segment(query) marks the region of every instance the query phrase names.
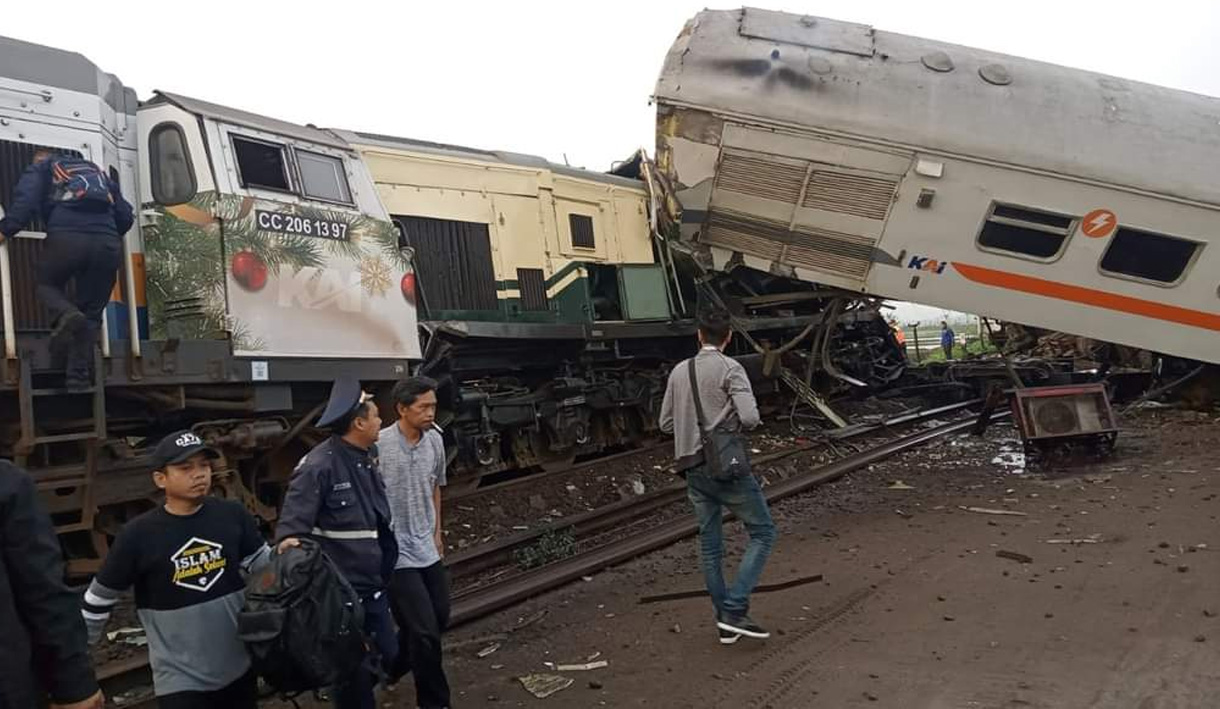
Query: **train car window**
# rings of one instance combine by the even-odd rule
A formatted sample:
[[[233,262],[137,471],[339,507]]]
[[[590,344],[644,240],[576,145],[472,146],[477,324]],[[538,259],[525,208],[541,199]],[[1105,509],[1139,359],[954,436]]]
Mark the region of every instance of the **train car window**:
[[[596,248],[593,221],[592,217],[576,214],[569,214],[569,222],[572,246],[577,248],[592,249]]]
[[[992,207],[978,237],[978,244],[981,248],[1039,260],[1050,260],[1060,255],[1071,231],[1075,220],[1071,217],[1029,208],[995,203]]]
[[[274,143],[233,135],[232,141],[242,187],[254,187],[286,192],[292,190],[288,176],[287,163],[284,146]]]
[[[6,210],[10,208],[14,188],[24,171],[32,164],[35,153],[41,149],[49,150],[78,157],[83,157],[82,152],[48,146],[4,140],[0,140],[0,205]],[[26,230],[36,232],[44,232],[45,228],[41,215],[35,215]]]
[[[517,273],[521,307],[521,311],[545,311],[549,309],[546,290],[544,273],[542,269],[518,268]]]
[[[352,203],[351,194],[342,159],[302,150],[295,151],[301,177],[302,193],[308,197],[333,202],[348,204]]]
[[[151,176],[151,187],[154,200],[161,205],[174,205],[188,202],[195,196],[197,188],[193,168],[186,145],[186,139],[180,127],[174,123],[167,122],[158,125],[150,131],[149,141]]]
[[[1100,267],[1103,273],[1151,281],[1161,284],[1175,284],[1181,279],[1199,248],[1199,243],[1175,237],[1119,226],[1101,259]]]

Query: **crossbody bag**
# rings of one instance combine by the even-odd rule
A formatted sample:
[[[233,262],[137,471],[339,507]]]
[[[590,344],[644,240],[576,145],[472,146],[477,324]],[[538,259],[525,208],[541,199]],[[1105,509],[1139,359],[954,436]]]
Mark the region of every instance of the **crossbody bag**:
[[[717,427],[708,428],[700,396],[696,372],[695,358],[688,359],[688,370],[704,464],[708,475],[714,480],[725,481],[750,475],[751,469],[745,437],[739,432],[726,431]]]

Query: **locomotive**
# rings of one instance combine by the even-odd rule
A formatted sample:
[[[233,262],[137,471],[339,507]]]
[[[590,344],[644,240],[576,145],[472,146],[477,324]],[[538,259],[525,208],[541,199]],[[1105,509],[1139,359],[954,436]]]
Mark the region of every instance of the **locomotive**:
[[[731,309],[738,330],[737,349],[765,390],[783,383],[834,417],[817,392],[824,364],[836,383],[883,384],[901,375],[905,359],[872,300],[745,268],[730,275],[711,272],[660,238],[654,168],[641,154],[613,174],[571,169],[535,157],[299,125],[160,90],[142,104],[131,89],[78,54],[0,37],[0,205],[39,147],[68,151],[100,164],[137,208],[137,225],[125,236],[125,260],[105,318],[93,388],[68,392],[47,341],[50,323],[33,294],[32,276],[43,237],[40,224],[0,247],[5,357],[0,385],[0,455],[14,458],[33,474],[77,574],[92,571],[122,522],[152,503],[146,449],[167,431],[189,426],[224,454],[217,466],[217,489],[273,523],[285,482],[303,452],[324,435],[313,427],[334,377],[350,373],[384,398],[393,382],[414,371],[437,377],[454,490],[476,486],[489,475],[565,465],[576,458],[638,441],[653,430],[667,370],[694,350],[694,314],[706,304]],[[818,348],[795,347],[812,336]]]

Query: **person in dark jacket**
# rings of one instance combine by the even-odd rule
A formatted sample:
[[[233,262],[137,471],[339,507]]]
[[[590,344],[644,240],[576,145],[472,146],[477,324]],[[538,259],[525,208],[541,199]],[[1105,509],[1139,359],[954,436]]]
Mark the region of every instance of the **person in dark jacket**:
[[[332,436],[315,447],[301,460],[291,478],[276,531],[281,551],[295,544],[297,537],[307,536],[317,541],[361,598],[364,614],[364,630],[374,651],[368,663],[353,676],[333,689],[333,704],[340,709],[375,709],[373,690],[378,675],[393,668],[397,653],[397,640],[386,590],[398,555],[384,483],[378,471],[376,443],[382,426],[376,405],[362,390],[358,381],[342,377],[334,383],[328,403],[317,425],[332,430]]]
[[[90,665],[85,624],[81,616],[79,599],[63,582],[64,566],[58,541],[50,518],[39,506],[33,481],[21,470],[7,461],[0,461],[0,635],[4,640],[0,644],[0,709],[26,709],[40,705],[49,694],[52,706],[64,709],[102,709],[103,697]]]
[[[47,233],[36,275],[38,295],[54,319],[52,349],[67,353],[66,382],[69,389],[80,390],[91,386],[90,372],[93,362],[93,347],[98,338],[103,311],[109,300],[123,257],[122,236],[133,226],[133,208],[122,196],[118,185],[91,162],[41,149],[16,184],[10,209],[0,221],[0,238],[10,239],[40,216]],[[64,291],[69,280],[75,280],[75,297],[71,300]]]

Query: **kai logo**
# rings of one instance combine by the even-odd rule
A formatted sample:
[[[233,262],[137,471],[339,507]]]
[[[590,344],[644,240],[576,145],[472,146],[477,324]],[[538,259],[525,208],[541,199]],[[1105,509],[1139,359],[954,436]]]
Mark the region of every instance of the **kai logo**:
[[[206,592],[223,576],[227,563],[223,553],[223,545],[194,537],[170,557],[174,570],[172,581],[175,585],[195,591]]]
[[[912,256],[908,264],[908,268],[925,272],[939,274],[943,273],[949,262],[920,256]]]
[[[336,270],[313,267],[302,267],[291,276],[279,278],[278,305],[287,308],[299,307],[309,310],[319,310],[329,308],[336,308],[341,311],[350,313],[361,312],[363,305],[362,275],[358,270],[345,275]]]

